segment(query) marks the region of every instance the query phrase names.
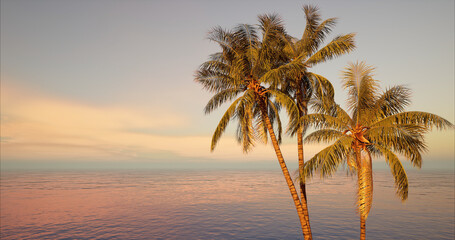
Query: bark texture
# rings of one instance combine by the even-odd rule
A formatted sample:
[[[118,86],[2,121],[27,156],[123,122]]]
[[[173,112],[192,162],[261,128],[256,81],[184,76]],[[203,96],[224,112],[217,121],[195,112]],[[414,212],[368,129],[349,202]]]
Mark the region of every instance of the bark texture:
[[[307,225],[307,221],[305,217],[304,211],[294,184],[291,177],[281,152],[276,136],[274,132],[273,127],[268,116],[265,103],[262,101],[261,106],[262,116],[265,121],[271,138],[272,144],[276,153],[278,161],[285,179],[288,186],[296,208],[298,214],[302,229],[303,235],[305,240],[312,240],[311,233],[307,230],[309,230],[309,226]]]
[[[306,184],[305,177],[303,173],[304,169],[304,163],[303,140],[303,127],[300,127],[297,134],[298,144],[298,157],[300,184],[300,197],[306,221],[307,221],[308,231],[310,235],[312,235],[310,222],[309,217],[308,205],[307,203]],[[304,100],[304,95],[306,96],[306,89],[304,86],[303,90],[299,87],[302,85],[300,77],[298,81],[298,86],[296,94],[299,114],[299,118],[305,115],[307,115],[308,111],[308,102]]]
[[[365,240],[366,238],[366,221],[365,216],[364,218],[361,214],[360,216],[360,240]]]
[[[300,179],[299,183],[300,187],[300,197],[303,210],[307,224],[309,234],[312,235],[310,222],[309,219],[308,205],[307,203],[306,184],[305,177],[303,173],[304,167],[303,145],[303,137],[301,133],[299,133],[297,137],[298,139],[298,153],[299,161],[299,175]]]

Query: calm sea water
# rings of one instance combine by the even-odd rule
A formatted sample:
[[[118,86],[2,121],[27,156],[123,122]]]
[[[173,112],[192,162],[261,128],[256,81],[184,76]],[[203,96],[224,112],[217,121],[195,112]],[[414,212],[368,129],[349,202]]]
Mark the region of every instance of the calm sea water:
[[[283,176],[278,169],[274,171],[104,171],[1,172],[1,239],[230,239],[302,239],[297,215]],[[455,234],[454,191],[454,173],[450,171],[431,171],[409,172],[410,188],[409,200],[403,203],[394,195],[393,181],[390,172],[378,170],[374,175],[374,204],[367,221],[367,239],[454,239]],[[354,208],[355,180],[341,173],[330,179],[322,180],[317,178],[308,184],[310,219],[315,239],[357,239],[359,232],[359,220]]]

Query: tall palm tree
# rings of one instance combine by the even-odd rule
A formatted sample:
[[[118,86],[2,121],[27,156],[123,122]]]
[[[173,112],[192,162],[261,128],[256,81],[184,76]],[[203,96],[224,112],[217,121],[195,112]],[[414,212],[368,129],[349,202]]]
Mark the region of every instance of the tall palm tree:
[[[203,85],[205,89],[215,93],[205,108],[205,113],[210,113],[225,102],[233,101],[221,119],[213,135],[211,148],[212,152],[226,128],[230,120],[238,119],[237,139],[243,146],[244,152],[248,152],[258,138],[266,143],[269,134],[279,163],[297,210],[303,233],[305,239],[312,239],[299,197],[281,152],[279,144],[281,129],[278,112],[280,107],[284,106],[290,115],[296,118],[297,110],[293,101],[285,94],[275,89],[285,74],[300,69],[303,65],[300,58],[287,62],[283,61],[283,53],[285,30],[281,20],[277,15],[259,15],[259,26],[260,37],[257,29],[250,25],[239,25],[231,31],[225,30],[219,27],[214,28],[209,35],[209,39],[218,43],[223,51],[211,55],[209,60],[201,65],[195,76],[195,81]],[[278,132],[277,138],[273,125],[277,121]]]
[[[289,131],[292,136],[297,135],[300,192],[300,196],[306,217],[308,226],[310,224],[307,203],[305,177],[303,174],[304,161],[303,146],[303,136],[305,129],[305,124],[297,120],[303,116],[308,114],[308,104],[313,95],[319,98],[333,98],[334,94],[332,85],[327,79],[322,76],[308,71],[311,67],[350,52],[355,48],[354,38],[355,34],[348,34],[335,37],[332,41],[321,47],[326,37],[332,30],[336,23],[337,18],[330,18],[322,21],[318,8],[314,6],[304,5],[303,8],[306,18],[306,26],[301,39],[287,37],[286,46],[284,52],[288,62],[294,59],[300,58],[304,67],[287,75],[285,81],[282,85],[282,89],[293,97],[298,107],[298,114],[299,118],[293,119],[293,126]]]
[[[366,233],[365,223],[372,204],[373,196],[372,157],[384,157],[389,166],[395,181],[396,192],[403,202],[408,196],[408,181],[406,173],[397,155],[402,155],[416,167],[420,168],[422,163],[421,153],[426,150],[424,135],[433,127],[440,129],[453,128],[453,124],[446,120],[434,114],[423,112],[409,112],[403,111],[410,102],[410,90],[402,86],[394,86],[381,93],[378,83],[373,77],[373,68],[363,63],[351,63],[343,72],[343,87],[348,90],[348,108],[351,115],[334,103],[329,109],[318,99],[314,103],[316,113],[302,117],[301,121],[320,129],[308,135],[305,139],[305,143],[318,142],[334,142],[318,153],[305,164],[305,175],[312,176],[314,171],[319,171],[323,177],[332,175],[340,165],[345,163],[350,171],[357,175],[358,193],[357,205],[360,218],[360,239],[365,239]]]

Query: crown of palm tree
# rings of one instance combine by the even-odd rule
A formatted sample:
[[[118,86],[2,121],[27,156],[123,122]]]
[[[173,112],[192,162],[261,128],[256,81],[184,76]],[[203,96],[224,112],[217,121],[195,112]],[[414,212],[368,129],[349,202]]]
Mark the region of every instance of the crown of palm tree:
[[[343,73],[343,86],[348,92],[348,98],[347,102],[350,115],[338,105],[334,103],[329,109],[319,100],[314,100],[314,109],[317,113],[307,115],[300,119],[319,129],[305,137],[305,143],[318,142],[332,143],[309,160],[305,166],[305,175],[312,176],[315,171],[320,172],[322,177],[332,175],[341,164],[345,163],[351,171],[359,175],[359,187],[358,200],[359,212],[366,217],[371,206],[372,196],[371,157],[384,157],[394,177],[397,195],[404,201],[408,196],[408,182],[406,173],[397,155],[401,155],[410,160],[413,166],[421,168],[422,162],[422,152],[426,151],[426,146],[423,135],[433,128],[442,129],[453,128],[453,124],[446,120],[434,114],[423,112],[404,112],[405,108],[410,104],[410,90],[403,86],[394,86],[381,93],[378,82],[373,79],[373,67],[367,65],[363,62],[349,64]],[[356,154],[360,154],[360,158],[356,158]]]
[[[281,90],[287,93],[294,98],[299,108],[300,116],[306,114],[309,100],[313,97],[323,100],[328,99],[333,99],[334,91],[330,82],[322,76],[309,71],[310,68],[316,65],[327,61],[334,58],[348,53],[355,49],[354,37],[354,33],[336,36],[333,40],[322,46],[328,34],[332,32],[332,28],[336,25],[337,18],[330,18],[322,21],[321,16],[317,7],[309,5],[304,5],[303,9],[306,17],[306,26],[301,38],[299,39],[288,36],[285,39],[284,58],[288,61],[298,60],[302,62],[302,67],[295,71],[289,71],[283,80],[281,86]],[[291,118],[291,125],[297,125],[288,129],[288,133],[293,136],[297,131],[300,124],[299,118]]]
[[[277,15],[260,15],[258,27],[245,24],[238,25],[231,31],[217,27],[213,28],[209,34],[209,39],[219,44],[223,51],[210,55],[210,60],[202,64],[196,73],[195,81],[203,85],[205,89],[215,93],[206,106],[205,113],[210,113],[226,102],[233,101],[221,119],[213,135],[211,148],[212,152],[231,119],[236,119],[239,124],[236,132],[237,140],[242,144],[244,152],[248,152],[257,140],[267,143],[267,129],[261,116],[260,104],[264,104],[267,109],[268,115],[272,123],[276,122],[279,142],[281,138],[282,127],[278,112],[283,104],[291,115],[296,114],[292,100],[276,89],[279,80],[286,71],[297,68],[302,65],[297,61],[286,63],[282,62],[280,58],[284,44],[283,40],[286,35],[282,21]]]

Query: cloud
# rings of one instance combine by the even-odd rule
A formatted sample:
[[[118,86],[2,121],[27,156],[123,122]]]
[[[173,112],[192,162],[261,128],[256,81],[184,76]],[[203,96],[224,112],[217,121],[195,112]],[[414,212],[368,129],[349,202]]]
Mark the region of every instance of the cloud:
[[[191,127],[190,118],[170,109],[161,109],[157,108],[152,111],[125,106],[101,106],[85,104],[49,96],[22,88],[7,86],[2,85],[1,106],[1,156],[2,160],[12,161],[16,160],[39,161],[47,160],[56,161],[106,161],[143,162],[190,161],[209,160],[222,162],[231,161],[276,161],[275,153],[271,145],[258,144],[251,153],[245,155],[233,137],[228,134],[222,138],[214,152],[210,152],[211,136],[197,135],[182,136],[169,134],[161,134]],[[437,138],[431,137],[429,143],[432,158],[437,157],[453,157],[453,131],[431,136],[438,136]],[[284,157],[290,162],[297,162],[297,152],[295,139],[288,139],[281,146]],[[323,148],[323,145],[305,145],[305,158],[308,159]],[[433,147],[438,150],[433,153]]]
[[[124,129],[130,128],[163,129],[172,129],[185,127],[187,121],[186,117],[165,109],[156,109],[154,115],[139,109],[116,106],[94,106],[43,95],[27,89],[2,85],[1,108],[2,159],[38,159],[55,158],[64,159],[85,158],[89,159],[112,158],[130,158],[135,156],[135,151],[162,152],[158,145],[154,146],[146,142],[154,142],[159,143],[160,139],[154,137],[145,139],[138,134],[130,133]]]
[[[1,133],[2,160],[67,160],[90,161],[94,160],[109,161],[113,160],[128,161],[136,160],[145,161],[156,161],[193,159],[244,160],[267,160],[274,159],[274,152],[271,146],[258,145],[251,154],[244,155],[234,138],[228,136],[223,138],[214,152],[210,153],[211,136],[182,136],[153,134],[156,132],[164,132],[189,127],[187,117],[166,109],[155,109],[152,114],[144,110],[115,106],[98,106],[85,104],[49,96],[19,87],[2,86],[2,118]],[[297,155],[294,144],[285,144],[281,147],[288,154]]]

